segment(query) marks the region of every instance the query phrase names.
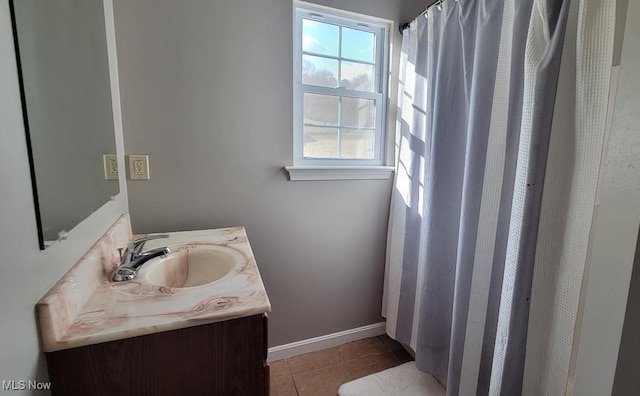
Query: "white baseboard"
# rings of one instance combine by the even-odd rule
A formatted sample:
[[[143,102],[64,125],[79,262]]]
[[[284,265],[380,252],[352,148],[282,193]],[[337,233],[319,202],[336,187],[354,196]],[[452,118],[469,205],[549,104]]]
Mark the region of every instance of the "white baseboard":
[[[385,334],[385,322],[382,322],[374,324],[352,329],[299,341],[274,347],[268,349],[268,362],[275,361],[300,355],[341,345],[345,343]]]

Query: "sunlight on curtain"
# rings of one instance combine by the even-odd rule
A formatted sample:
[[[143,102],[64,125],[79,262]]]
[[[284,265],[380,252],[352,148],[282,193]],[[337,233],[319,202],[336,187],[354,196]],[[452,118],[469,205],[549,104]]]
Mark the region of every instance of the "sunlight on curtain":
[[[383,308],[389,335],[415,349],[417,368],[447,380],[448,395],[489,394],[563,394],[566,386],[573,331],[595,197],[606,115],[608,82],[612,57],[614,1],[566,0],[498,0],[464,1],[445,0],[441,8],[430,8],[424,17],[418,17],[403,34],[396,140],[397,169],[391,204]]]

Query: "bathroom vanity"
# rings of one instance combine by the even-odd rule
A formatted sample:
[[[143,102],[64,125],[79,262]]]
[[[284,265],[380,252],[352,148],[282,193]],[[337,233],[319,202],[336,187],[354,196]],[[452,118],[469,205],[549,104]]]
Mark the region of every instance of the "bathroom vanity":
[[[269,394],[269,369],[266,363],[267,345],[267,314],[270,310],[270,304],[243,227],[170,233],[167,239],[149,241],[146,249],[167,247],[172,251],[165,257],[154,258],[141,267],[135,279],[113,283],[113,273],[120,263],[117,248],[125,246],[132,238],[128,218],[125,214],[40,301],[37,306],[43,348],[46,353],[53,395],[245,395],[256,396]]]
[[[269,377],[266,361],[267,342],[266,338],[267,316],[256,315],[248,317],[228,320],[220,322],[86,346],[47,353],[47,361],[54,395],[123,395],[244,395],[251,396],[268,395]]]

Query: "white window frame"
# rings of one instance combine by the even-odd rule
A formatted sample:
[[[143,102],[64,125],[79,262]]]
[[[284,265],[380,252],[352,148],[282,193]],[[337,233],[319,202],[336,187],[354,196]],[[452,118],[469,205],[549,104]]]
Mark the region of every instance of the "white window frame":
[[[289,171],[291,180],[377,179],[389,177],[393,168],[385,166],[386,143],[389,58],[389,38],[392,26],[390,22],[375,18],[299,1],[294,1],[294,46],[293,57],[294,71],[293,146],[294,150],[293,157],[294,166],[284,167]],[[371,32],[376,35],[374,92],[355,91],[340,87],[332,88],[302,84],[302,57],[305,53],[302,49],[302,19],[308,19]],[[304,93],[314,93],[356,98],[373,99],[376,107],[374,159],[314,158],[305,158],[303,154]],[[329,58],[350,60],[345,58],[325,56]]]

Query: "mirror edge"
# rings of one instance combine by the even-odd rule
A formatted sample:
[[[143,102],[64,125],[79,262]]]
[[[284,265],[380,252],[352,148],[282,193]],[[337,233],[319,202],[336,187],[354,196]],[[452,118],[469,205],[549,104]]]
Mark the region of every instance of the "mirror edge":
[[[17,24],[15,9],[14,0],[9,0],[9,6],[11,19],[14,47],[17,66],[17,70],[22,114],[25,137],[28,155],[32,194],[34,202],[34,208],[39,246],[40,250],[45,250],[47,246],[45,245],[38,194],[35,176],[35,168],[33,154],[32,143],[30,133],[29,122],[26,99],[23,73],[19,46]]]

